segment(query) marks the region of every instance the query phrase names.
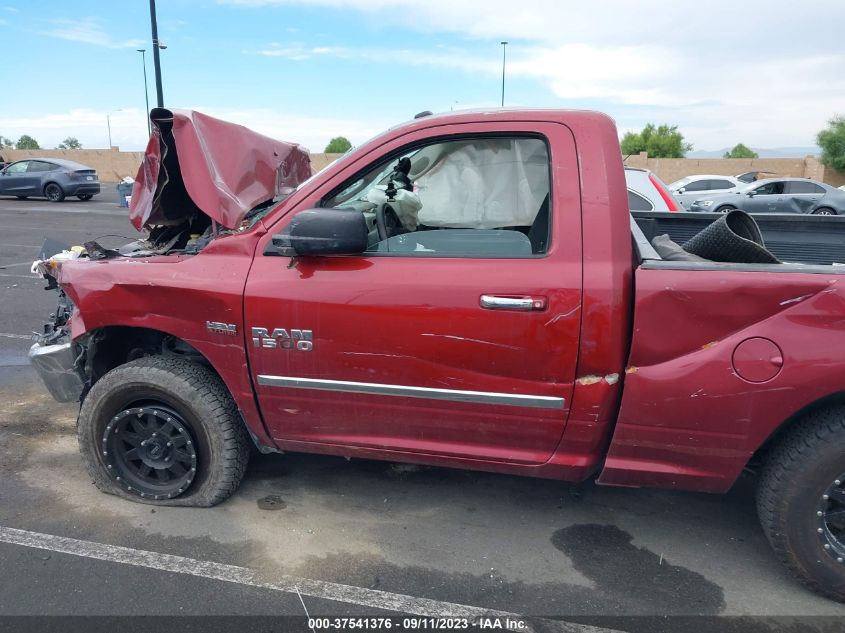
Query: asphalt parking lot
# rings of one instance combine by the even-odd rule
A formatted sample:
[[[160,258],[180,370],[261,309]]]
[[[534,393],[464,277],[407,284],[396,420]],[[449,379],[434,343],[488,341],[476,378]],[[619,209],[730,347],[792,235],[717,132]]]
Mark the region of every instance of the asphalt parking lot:
[[[654,620],[619,621],[595,616],[761,616],[773,619],[755,622],[755,630],[786,629],[795,623],[776,616],[845,616],[845,606],[815,596],[793,580],[775,559],[756,521],[750,476],[726,496],[611,488],[358,460],[292,454],[254,457],[242,486],[232,499],[213,509],[153,508],[104,495],[93,489],[78,457],[74,431],[76,406],[53,403],[25,361],[31,334],[54,308],[55,293],[42,291],[43,281],[28,272],[45,236],[74,244],[97,238],[106,246],[122,244],[136,235],[111,188],[90,202],[69,201],[61,204],[0,198],[0,532],[0,615],[62,614],[247,615],[353,615],[395,613],[479,613],[488,610],[633,630],[653,630]],[[804,624],[821,629],[831,621],[811,619]],[[581,625],[556,624],[564,630],[577,630]],[[275,494],[276,503],[258,502]]]

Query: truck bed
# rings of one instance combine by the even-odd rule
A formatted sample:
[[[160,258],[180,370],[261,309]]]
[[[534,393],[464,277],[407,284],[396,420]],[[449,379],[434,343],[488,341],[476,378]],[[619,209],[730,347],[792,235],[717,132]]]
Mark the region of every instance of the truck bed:
[[[783,262],[818,265],[845,264],[845,216],[825,216],[770,214],[754,214],[754,218],[760,227],[767,248]],[[648,241],[659,235],[668,234],[673,241],[682,244],[722,215],[713,213],[690,213],[641,212],[633,211],[632,215]]]

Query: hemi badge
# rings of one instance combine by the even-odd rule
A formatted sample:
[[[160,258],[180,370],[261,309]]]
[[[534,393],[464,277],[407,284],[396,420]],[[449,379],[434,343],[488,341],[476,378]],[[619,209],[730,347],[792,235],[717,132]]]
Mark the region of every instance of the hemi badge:
[[[237,335],[237,326],[234,324],[229,324],[218,322],[210,321],[206,321],[206,327],[209,332],[230,335]]]

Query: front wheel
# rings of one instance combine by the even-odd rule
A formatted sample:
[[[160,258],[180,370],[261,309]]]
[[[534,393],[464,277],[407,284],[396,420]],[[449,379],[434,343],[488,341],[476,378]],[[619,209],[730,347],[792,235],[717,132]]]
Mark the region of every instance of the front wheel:
[[[92,199],[93,198],[93,194],[82,194],[77,196],[79,200],[83,201],[87,201]]]
[[[812,212],[813,215],[817,215],[832,216],[837,214],[833,209],[829,208],[819,208]]]
[[[737,207],[730,205],[725,205],[718,208],[717,208],[716,212],[719,213],[725,213],[725,214],[729,212],[737,209]]]
[[[83,459],[95,485],[102,491],[135,501],[162,505],[213,506],[228,498],[240,484],[249,456],[249,440],[235,404],[220,378],[209,368],[181,358],[154,356],[139,359],[113,369],[95,383],[82,404],[78,425],[78,440]]]
[[[778,442],[769,455],[759,481],[757,495],[757,508],[763,530],[779,558],[798,578],[815,591],[840,602],[845,602],[845,410],[840,406],[831,406],[810,414]]]
[[[58,184],[54,183],[49,183],[44,190],[44,194],[48,201],[53,202],[60,202],[64,200],[65,196],[64,192]]]

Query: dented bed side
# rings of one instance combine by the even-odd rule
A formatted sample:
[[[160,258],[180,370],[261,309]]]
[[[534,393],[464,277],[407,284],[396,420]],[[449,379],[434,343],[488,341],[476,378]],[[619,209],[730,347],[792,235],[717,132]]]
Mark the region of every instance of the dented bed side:
[[[841,392],[845,379],[840,353],[845,346],[845,276],[835,267],[811,267],[780,265],[681,264],[675,261],[641,266],[635,273],[634,332],[620,411],[600,483],[607,484],[670,487],[720,493],[730,488],[752,455],[788,419],[815,402]]]

